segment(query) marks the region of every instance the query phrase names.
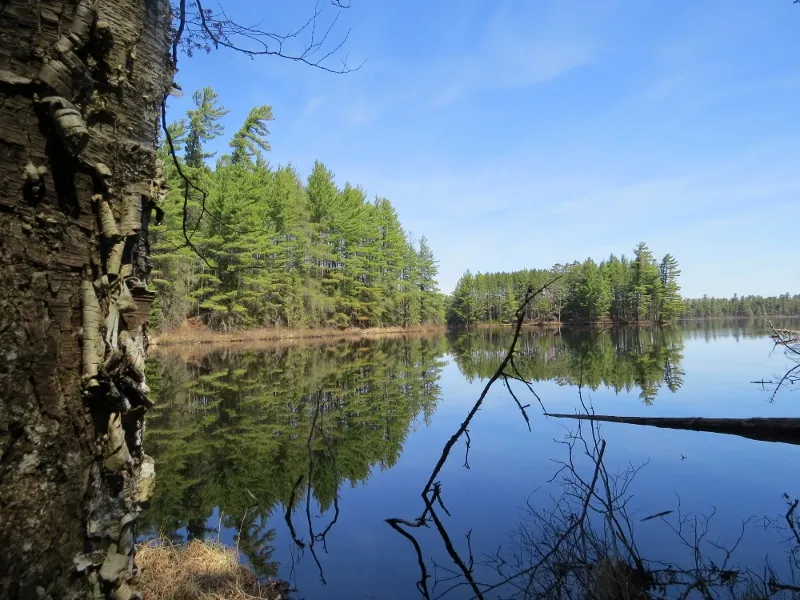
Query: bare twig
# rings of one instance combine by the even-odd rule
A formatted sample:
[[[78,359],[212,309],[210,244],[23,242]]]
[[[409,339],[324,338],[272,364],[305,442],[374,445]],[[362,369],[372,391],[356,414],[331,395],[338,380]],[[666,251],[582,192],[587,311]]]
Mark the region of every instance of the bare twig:
[[[417,583],[417,588],[423,596],[425,600],[431,600],[429,591],[427,586],[427,582],[430,577],[424,560],[422,551],[416,538],[403,529],[400,524],[414,527],[420,524],[415,525],[401,519],[394,518],[390,518],[385,520],[387,524],[411,542],[415,550],[421,574],[421,578]]]
[[[603,440],[601,445],[594,472],[580,515],[558,539],[547,553],[535,564],[514,574],[495,584],[484,589],[483,594],[500,588],[517,579],[531,572],[535,571],[549,560],[559,549],[564,542],[574,531],[583,526],[584,521],[587,515],[591,498],[594,493],[594,489],[597,483],[606,446],[605,440]],[[474,596],[471,600],[475,600],[478,596]]]
[[[502,377],[514,354],[525,316],[525,309],[529,303],[543,291],[560,279],[564,275],[558,275],[537,290],[528,289],[522,302],[516,313],[516,322],[513,337],[507,353],[495,372],[484,387],[480,395],[462,424],[446,443],[438,460],[422,492],[422,497],[426,498],[445,463],[453,447],[468,428],[472,420],[479,410],[489,391],[496,381]]]

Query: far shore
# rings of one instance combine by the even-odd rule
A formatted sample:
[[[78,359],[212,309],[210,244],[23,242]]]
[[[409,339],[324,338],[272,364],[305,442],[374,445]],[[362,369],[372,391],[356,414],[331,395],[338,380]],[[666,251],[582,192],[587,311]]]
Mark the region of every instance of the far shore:
[[[151,339],[152,347],[192,344],[232,344],[256,342],[273,342],[299,340],[328,339],[347,339],[370,338],[432,332],[445,332],[444,325],[422,325],[410,327],[356,328],[339,329],[335,328],[305,329],[275,328],[265,328],[234,330],[226,332],[213,330],[203,326],[193,326],[185,325],[176,328],[154,333]]]
[[[432,333],[443,333],[449,329],[454,331],[472,329],[510,328],[514,325],[510,323],[479,323],[471,326],[450,328],[443,325],[421,325],[408,327],[354,328],[339,329],[335,328],[310,328],[306,329],[276,328],[238,329],[225,332],[211,329],[204,326],[186,324],[172,329],[154,332],[150,343],[153,348],[181,345],[216,345],[243,344],[259,342],[284,342],[320,340],[326,339],[349,340],[365,338],[372,339],[387,336],[399,336]],[[610,322],[584,323],[549,321],[524,322],[523,327],[528,328],[561,329],[579,329],[589,327],[606,327],[653,326],[657,324],[648,321],[629,323],[614,323]],[[758,319],[763,317],[699,317],[680,319],[675,323],[705,321]],[[792,318],[790,317],[771,317],[775,318]]]

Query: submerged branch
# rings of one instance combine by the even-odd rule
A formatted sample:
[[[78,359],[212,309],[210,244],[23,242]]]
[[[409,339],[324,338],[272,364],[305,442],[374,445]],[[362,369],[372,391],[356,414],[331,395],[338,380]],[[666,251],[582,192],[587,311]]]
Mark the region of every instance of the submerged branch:
[[[421,578],[417,583],[417,587],[425,600],[431,600],[427,585],[427,581],[430,577],[424,561],[423,554],[420,546],[415,537],[400,527],[400,523],[410,526],[417,527],[421,524],[413,524],[401,519],[390,518],[385,520],[387,524],[404,537],[409,540],[414,547],[421,573]]]
[[[466,563],[455,548],[445,527],[436,513],[435,507],[437,503],[448,516],[450,515],[441,498],[441,485],[437,479],[453,448],[462,436],[466,437],[466,448],[464,466],[469,469],[469,453],[471,442],[469,431],[470,423],[481,407],[494,383],[501,379],[510,390],[508,378],[521,379],[535,395],[530,384],[521,377],[513,364],[513,358],[520,335],[525,315],[525,311],[530,302],[556,281],[564,275],[558,275],[536,291],[529,286],[517,311],[513,339],[505,356],[487,383],[465,419],[457,430],[448,440],[421,493],[424,506],[423,514],[413,522],[395,518],[385,519],[390,526],[411,541],[416,551],[421,572],[421,578],[416,585],[425,598],[430,598],[427,586],[428,573],[419,544],[412,534],[400,527],[400,523],[413,527],[427,526],[428,517],[433,521],[449,555],[474,593],[475,598],[483,599],[479,583],[473,577],[474,559],[471,546],[471,538],[467,536],[469,556]],[[518,398],[512,393],[512,397],[520,410],[530,430],[530,422],[525,409],[530,405],[522,405]],[[505,372],[508,367],[514,368],[515,374]]]
[[[603,465],[602,461],[606,447],[606,441],[602,440],[595,464],[593,476],[584,499],[580,516],[561,534],[546,554],[535,564],[527,568],[521,570],[499,582],[483,590],[484,594],[502,587],[523,576],[536,571],[556,554],[563,543],[576,531],[583,528],[588,514],[591,499],[595,493],[595,488]],[[479,597],[477,595],[470,599],[474,600]]]
[[[546,289],[563,276],[559,275],[548,282],[538,290],[528,289],[522,302],[516,313],[516,321],[512,341],[504,358],[485,386],[480,395],[462,424],[446,443],[438,460],[422,492],[423,498],[427,499],[427,495],[431,490],[453,447],[456,443],[466,432],[472,420],[481,407],[489,391],[496,381],[504,376],[506,368],[511,364],[516,348],[525,316],[525,310],[529,303]],[[523,408],[523,415],[527,418]]]
[[[734,435],[760,441],[777,442],[800,445],[800,418],[716,418],[694,417],[632,417],[586,414],[568,414],[546,413],[546,416],[562,419],[570,419],[629,424],[656,427],[668,429],[683,430]]]

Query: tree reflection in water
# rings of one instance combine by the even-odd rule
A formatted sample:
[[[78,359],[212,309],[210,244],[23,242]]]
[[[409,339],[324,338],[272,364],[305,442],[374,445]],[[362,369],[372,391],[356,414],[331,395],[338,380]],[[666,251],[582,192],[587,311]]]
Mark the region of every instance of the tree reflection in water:
[[[269,352],[220,350],[196,360],[165,356],[150,362],[148,380],[161,402],[155,407],[146,432],[148,449],[159,464],[158,491],[141,524],[146,535],[159,533],[175,539],[204,535],[220,526],[234,530],[240,548],[260,577],[276,576],[278,564],[271,560],[275,530],[265,528],[270,516],[282,506],[298,549],[309,548],[317,564],[317,548],[326,549],[325,538],[336,519],[316,532],[311,519],[312,512],[337,511],[340,486],[366,481],[374,467],[391,468],[400,456],[407,433],[418,417],[427,421],[434,412],[441,393],[438,382],[445,351],[445,339],[419,337],[398,344],[388,340],[319,346],[281,347]],[[305,512],[309,532],[300,534],[296,526],[298,511]],[[214,523],[215,506],[220,516],[218,524]]]
[[[436,479],[458,440],[464,436],[468,454],[470,446],[469,426],[493,384],[502,380],[529,426],[526,408],[508,386],[508,379],[519,379],[541,403],[532,386],[538,372],[518,368],[518,346],[522,318],[518,318],[513,339],[460,428],[449,438],[422,492],[423,513],[415,520],[388,518],[387,523],[412,543],[421,572],[416,588],[426,600],[444,597],[461,589],[460,597],[483,598],[635,600],[674,597],[682,600],[694,594],[706,599],[796,597],[800,590],[794,583],[800,572],[800,527],[794,514],[800,502],[785,495],[788,509],[782,520],[762,518],[760,525],[780,531],[790,544],[784,567],[775,569],[769,559],[757,569],[736,563],[733,556],[745,536],[750,519],[743,520],[737,538],[727,546],[717,542],[709,535],[714,513],[701,516],[683,511],[678,498],[677,507],[648,515],[639,521],[660,520],[684,548],[682,560],[642,555],[637,544],[637,527],[628,508],[635,476],[644,465],[631,465],[619,472],[610,474],[603,460],[608,442],[602,438],[597,421],[580,421],[563,442],[567,454],[551,480],[562,491],[545,509],[528,501],[527,518],[514,533],[514,548],[507,558],[500,548],[479,562],[485,569],[478,571],[470,531],[466,535],[466,554],[458,554],[437,510],[449,515],[442,498],[442,483]],[[453,564],[447,567],[427,560],[414,531],[433,523]],[[588,348],[579,355],[577,390],[583,415],[591,419],[595,411],[583,398],[583,385],[598,385],[598,378],[588,373]],[[518,312],[519,317],[533,297],[529,293]],[[642,394],[646,402],[649,397],[643,385]],[[601,338],[601,333],[595,335],[590,344]]]
[[[390,469],[400,457],[409,430],[420,419],[427,421],[436,409],[441,394],[439,379],[448,352],[467,380],[490,379],[508,353],[509,330],[488,329],[466,335],[373,340],[251,350],[222,350],[198,357],[163,356],[150,362],[148,377],[160,401],[148,420],[147,447],[158,463],[158,491],[142,522],[146,535],[160,532],[177,539],[216,534],[220,527],[234,531],[234,540],[260,577],[277,576],[278,564],[273,557],[276,531],[268,525],[270,517],[283,518],[291,533],[294,560],[308,550],[323,580],[328,534],[338,522],[341,485],[367,481],[374,468]],[[585,587],[633,573],[643,595],[680,595],[693,575],[717,595],[723,581],[709,576],[712,569],[735,570],[716,555],[698,567],[681,566],[684,579],[663,583],[675,566],[657,568],[625,546],[635,549],[635,524],[623,513],[625,493],[631,493],[635,472],[607,473],[599,454],[603,442],[596,427],[584,423],[565,442],[566,464],[576,468],[560,472],[561,500],[548,509],[531,502],[528,522],[514,533],[514,550],[474,548],[469,531],[449,532],[446,491],[435,469],[428,481],[417,518],[388,520],[419,560],[422,596],[529,597],[591,595]],[[523,414],[546,407],[533,396],[537,382],[552,380],[560,384],[638,393],[645,403],[681,387],[684,375],[681,363],[684,337],[713,335],[706,326],[693,330],[667,327],[572,332],[521,328],[515,350],[495,381],[507,387],[510,408]],[[438,565],[416,537],[421,521],[436,533],[451,562]],[[691,527],[702,527],[674,507],[671,513],[652,517],[692,539]],[[449,448],[468,446],[464,463],[469,464],[470,431],[469,422]],[[785,518],[769,520],[769,527],[783,526],[791,538],[794,510]],[[604,509],[610,493],[619,525],[612,527]],[[548,559],[536,566],[547,554],[547,544],[563,538]],[[734,586],[739,594],[747,580],[737,574]],[[786,585],[785,569],[770,585]],[[743,328],[740,335],[755,336],[764,330]],[[698,583],[689,593],[706,594]],[[598,460],[594,464],[586,453],[587,447]],[[503,586],[486,591],[515,574]],[[703,557],[715,548],[705,545]],[[642,580],[641,569],[651,573]]]

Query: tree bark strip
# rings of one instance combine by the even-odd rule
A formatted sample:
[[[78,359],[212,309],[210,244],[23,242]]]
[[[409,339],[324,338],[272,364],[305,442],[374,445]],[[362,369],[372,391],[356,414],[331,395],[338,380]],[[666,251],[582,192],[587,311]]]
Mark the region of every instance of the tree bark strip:
[[[153,295],[147,288],[148,267],[146,237],[147,216],[163,194],[154,147],[161,101],[170,84],[168,0],[3,0],[0,4],[0,294],[0,584],[0,598],[112,597],[121,600],[131,597],[136,579],[133,551],[135,519],[152,486],[152,463],[141,448],[144,411],[149,403],[142,362],[147,346],[146,316]],[[141,214],[140,226],[130,220]]]

